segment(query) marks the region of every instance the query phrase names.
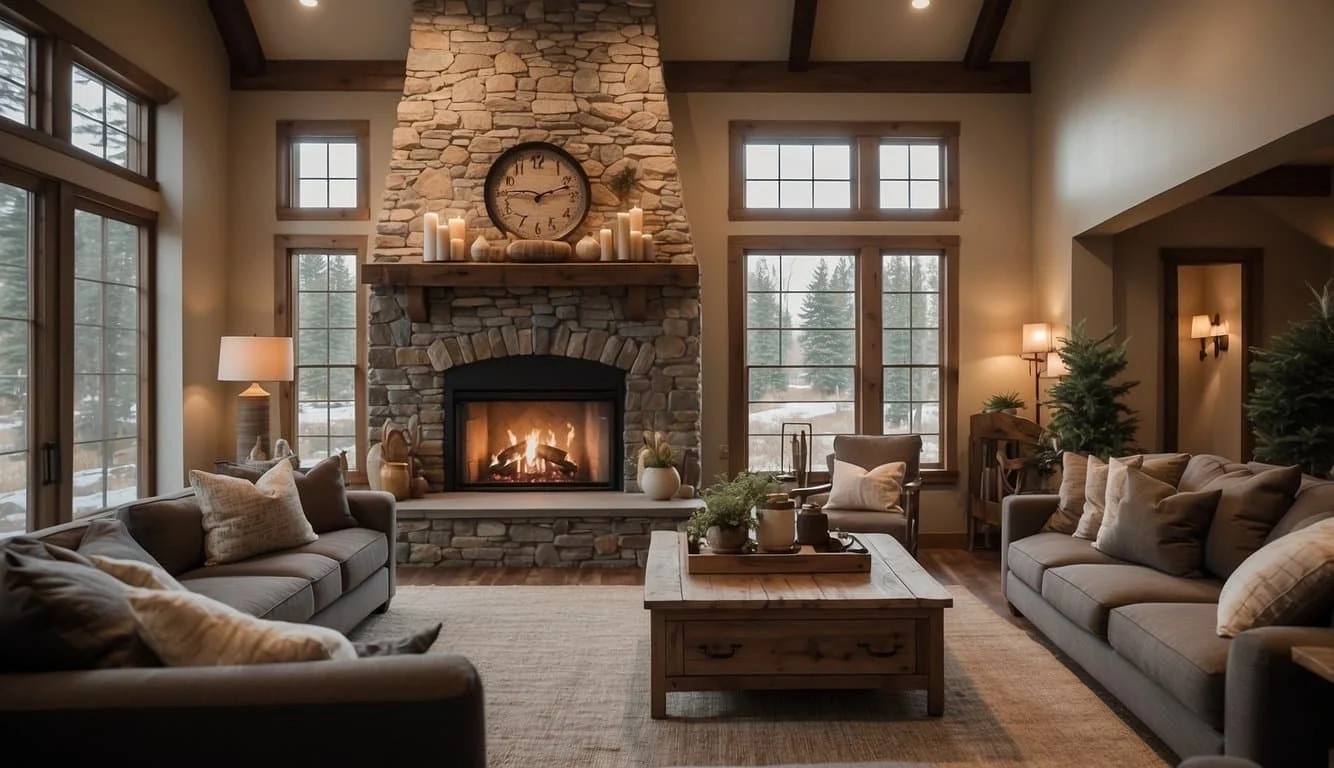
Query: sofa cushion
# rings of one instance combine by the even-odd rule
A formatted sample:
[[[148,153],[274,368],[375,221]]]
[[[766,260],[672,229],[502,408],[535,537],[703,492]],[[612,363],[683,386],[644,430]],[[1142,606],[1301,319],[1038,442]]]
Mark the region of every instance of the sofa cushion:
[[[279,576],[303,578],[311,584],[315,612],[322,610],[337,600],[344,590],[338,562],[326,556],[310,552],[283,551],[253,557],[248,559],[199,569],[182,574],[181,580],[215,577]]]
[[[902,491],[902,483],[907,466],[906,462],[898,461],[890,462],[868,469],[846,462],[835,459],[828,506],[887,512],[902,512],[899,502]]]
[[[1057,508],[1043,526],[1042,531],[1072,534],[1076,531],[1084,506],[1088,466],[1088,456],[1065,450],[1062,454],[1062,474],[1058,494]]]
[[[1190,457],[1177,488],[1181,491],[1190,492],[1201,490],[1210,483],[1226,474],[1246,469],[1246,465],[1234,462],[1224,457],[1211,454],[1197,454]]]
[[[315,532],[321,534],[331,531],[357,526],[358,522],[351,514],[346,494],[342,464],[339,456],[331,456],[321,461],[308,469],[303,470],[293,461],[295,480],[303,511]],[[276,462],[271,461],[253,464],[246,464],[234,462],[219,462],[214,466],[217,473],[248,480],[253,483],[259,480]]]
[[[1301,624],[1328,619],[1334,604],[1334,520],[1325,520],[1271,542],[1247,558],[1228,578],[1220,594],[1217,629],[1218,635],[1231,636],[1251,628],[1273,625]]]
[[[134,502],[117,509],[117,517],[123,521],[132,537],[160,563],[173,576],[204,565],[204,536],[201,513],[196,499],[190,490],[176,494]]]
[[[1094,546],[1102,552],[1129,562],[1148,566],[1174,576],[1196,577],[1201,575],[1204,541],[1222,490],[1177,493],[1174,486],[1151,477],[1138,469],[1127,469],[1126,489],[1119,513],[1112,526],[1105,519]]]
[[[1292,505],[1269,533],[1266,543],[1323,520],[1334,518],[1334,481],[1321,480],[1308,476],[1304,476],[1298,493]]]
[[[1261,548],[1272,529],[1293,504],[1301,482],[1300,467],[1295,465],[1266,470],[1250,476],[1239,473],[1231,473],[1217,479],[1206,486],[1205,490],[1221,488],[1223,492],[1205,543],[1205,568],[1214,575],[1225,579],[1251,554]]]
[[[1171,603],[1216,603],[1223,583],[1215,579],[1194,579],[1171,576],[1147,567],[1125,564],[1111,565],[1089,564],[1075,564],[1047,570],[1042,579],[1041,593],[1044,599],[1069,620],[1096,636],[1106,638],[1108,615],[1113,608],[1140,603],[1160,602]]]
[[[897,512],[890,512],[844,509],[833,507],[824,507],[823,511],[827,514],[830,528],[856,533],[883,533],[893,536],[901,542],[906,542],[907,532],[907,519],[904,514]]]
[[[341,574],[342,591],[347,592],[360,584],[376,571],[389,563],[390,548],[385,535],[378,531],[365,528],[348,528],[323,534],[314,542],[290,551],[316,554],[329,558],[338,563]]]
[[[78,553],[89,558],[95,555],[118,560],[131,560],[157,567],[162,567],[159,562],[133,538],[124,522],[115,518],[105,518],[90,521],[77,548]]]
[[[313,586],[306,578],[292,576],[202,576],[181,581],[190,591],[210,597],[248,614],[261,618],[295,622],[307,621],[315,614]]]
[[[1046,569],[1074,564],[1116,564],[1120,561],[1095,549],[1090,541],[1055,532],[1047,532],[1023,538],[1010,543],[1007,560],[1010,571],[1031,588],[1040,592],[1042,576]]]
[[[1230,640],[1218,637],[1215,631],[1217,605],[1209,603],[1188,604],[1172,603],[1141,603],[1117,608],[1110,613],[1107,637],[1114,650],[1211,726],[1222,730],[1225,695],[1225,676]]]
[[[291,464],[280,462],[253,484],[242,479],[195,470],[190,470],[190,482],[199,499],[205,536],[206,567],[246,559],[255,555],[286,549],[314,541],[317,536],[303,512]]]

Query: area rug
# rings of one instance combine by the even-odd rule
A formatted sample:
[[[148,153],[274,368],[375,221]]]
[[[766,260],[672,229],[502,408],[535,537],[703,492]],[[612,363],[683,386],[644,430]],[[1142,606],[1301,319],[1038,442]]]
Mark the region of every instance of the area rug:
[[[649,717],[649,619],[639,586],[499,586],[495,587],[400,587],[388,613],[370,618],[351,635],[360,640],[398,636],[442,620],[445,628],[431,652],[464,654],[480,671],[485,691],[488,763],[497,768],[657,768],[667,766],[739,766],[800,764],[878,766],[1164,766],[1164,760],[1048,650],[994,613],[961,587],[950,588],[956,604],[946,611],[946,712],[942,718],[927,718],[923,692],[715,692],[668,693],[668,720]],[[425,732],[394,737],[423,739],[426,756],[443,747]]]

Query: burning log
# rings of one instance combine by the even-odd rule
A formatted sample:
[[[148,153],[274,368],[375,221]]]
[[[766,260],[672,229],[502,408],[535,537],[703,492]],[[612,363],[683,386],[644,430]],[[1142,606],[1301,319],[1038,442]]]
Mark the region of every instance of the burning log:
[[[505,476],[511,476],[517,474],[527,451],[527,444],[520,443],[511,446],[498,454],[489,469],[492,473]],[[565,475],[574,475],[578,469],[578,465],[568,459],[569,453],[557,447],[539,443],[536,447],[536,457],[545,461],[547,466]]]

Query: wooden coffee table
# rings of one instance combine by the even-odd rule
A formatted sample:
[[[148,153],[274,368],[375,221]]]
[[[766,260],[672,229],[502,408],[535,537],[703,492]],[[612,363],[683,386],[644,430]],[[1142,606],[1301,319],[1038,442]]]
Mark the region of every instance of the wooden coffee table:
[[[871,552],[870,574],[837,574],[690,575],[686,568],[687,543],[683,532],[655,531],[652,535],[645,581],[644,605],[651,613],[651,716],[665,718],[668,691],[780,689],[860,689],[927,690],[927,714],[938,717],[944,710],[943,647],[943,609],[952,606],[952,597],[890,535],[856,534]]]

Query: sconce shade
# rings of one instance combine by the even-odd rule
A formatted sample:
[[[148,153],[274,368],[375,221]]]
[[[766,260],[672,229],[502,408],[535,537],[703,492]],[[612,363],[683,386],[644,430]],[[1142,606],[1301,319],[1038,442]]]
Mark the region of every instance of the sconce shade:
[[[291,381],[293,377],[293,352],[292,339],[288,337],[225,336],[221,339],[218,368],[218,381]]]
[[[1043,356],[1051,350],[1051,338],[1050,323],[1029,323],[1022,326],[1022,353],[1026,355]]]
[[[1201,314],[1192,316],[1190,339],[1201,339],[1210,337],[1212,335],[1211,328],[1212,324],[1209,316]]]

